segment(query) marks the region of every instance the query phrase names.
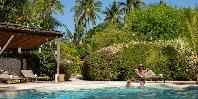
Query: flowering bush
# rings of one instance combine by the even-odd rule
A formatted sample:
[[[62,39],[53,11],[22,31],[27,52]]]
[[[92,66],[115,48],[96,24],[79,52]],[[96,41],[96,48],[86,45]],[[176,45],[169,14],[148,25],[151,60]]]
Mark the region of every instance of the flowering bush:
[[[123,49],[123,45],[119,44],[114,44],[114,45],[103,48],[102,48],[99,50],[98,51],[103,53],[106,54],[110,53],[114,54],[117,53]]]
[[[164,41],[160,40],[162,41],[150,42],[137,42],[133,41],[129,43],[115,44],[114,45],[103,48],[97,51],[92,53],[85,61],[84,65],[82,69],[83,75],[86,79],[95,80],[123,80],[130,79],[136,76],[134,69],[138,68],[139,64],[143,64],[148,68],[152,70],[156,73],[165,75],[168,79],[173,80],[190,80],[194,79],[193,73],[192,72],[192,68],[194,64],[195,60],[192,51],[187,43],[183,40],[176,40]]]

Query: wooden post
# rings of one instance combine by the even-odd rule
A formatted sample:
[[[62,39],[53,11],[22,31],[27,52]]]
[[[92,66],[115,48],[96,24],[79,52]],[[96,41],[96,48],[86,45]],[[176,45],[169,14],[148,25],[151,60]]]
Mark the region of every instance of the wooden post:
[[[24,67],[23,64],[24,63],[23,58],[23,51],[22,53],[18,53],[20,54],[21,64],[21,70],[25,69],[22,67]]]
[[[57,59],[57,76],[59,77],[59,69],[60,69],[60,38],[57,38],[57,56],[56,59]],[[57,78],[56,78],[57,79]],[[57,80],[58,81],[58,80]]]

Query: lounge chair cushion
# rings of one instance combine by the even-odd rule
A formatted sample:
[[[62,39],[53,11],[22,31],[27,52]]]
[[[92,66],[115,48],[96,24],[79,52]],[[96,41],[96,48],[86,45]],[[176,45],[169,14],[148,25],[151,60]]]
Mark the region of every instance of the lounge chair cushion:
[[[23,75],[23,76],[27,78],[31,78],[35,77],[32,70],[21,70],[21,72]]]
[[[151,70],[149,70],[145,73],[145,77],[156,77],[156,74]]]
[[[147,70],[145,74],[143,75],[141,75],[138,71],[138,69],[135,69],[136,74],[141,77],[143,77],[143,76],[147,78],[152,77],[157,77],[155,73],[151,70]]]
[[[4,70],[0,70],[0,73],[3,74],[8,74],[8,71]]]

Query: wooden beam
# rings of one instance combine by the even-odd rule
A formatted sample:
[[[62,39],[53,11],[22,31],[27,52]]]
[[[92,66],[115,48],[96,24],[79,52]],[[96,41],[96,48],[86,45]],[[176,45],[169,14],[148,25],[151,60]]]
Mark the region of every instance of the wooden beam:
[[[33,34],[13,33],[8,33],[10,32],[6,33],[5,31],[0,31],[0,45],[5,45],[7,41],[7,39],[9,39],[11,35],[14,35],[14,37],[10,43],[7,47],[6,49],[15,49],[19,47],[23,48],[21,49],[26,49],[26,50],[34,48],[39,46],[47,42],[46,39],[47,38],[50,42],[51,40],[56,38],[55,36],[47,35],[46,36],[44,35]],[[39,41],[41,42],[38,42]]]
[[[3,49],[4,44],[5,46],[7,42],[12,35],[13,35],[15,34],[10,34],[4,35],[5,34],[0,34],[0,44]],[[11,43],[16,37],[16,34],[14,37],[14,39],[13,38],[9,45],[6,49],[10,46]]]
[[[1,55],[3,51],[7,48],[8,45],[14,37],[14,35],[12,35],[5,45],[0,52],[0,56]]]

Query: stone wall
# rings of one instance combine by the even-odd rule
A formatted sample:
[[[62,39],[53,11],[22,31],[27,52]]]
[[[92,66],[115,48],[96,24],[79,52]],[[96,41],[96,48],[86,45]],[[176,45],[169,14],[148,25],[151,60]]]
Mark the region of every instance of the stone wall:
[[[19,58],[0,58],[0,70],[7,70],[9,74],[14,74],[15,72],[17,76],[20,76],[21,74],[21,72],[20,72],[22,68],[21,67],[21,59]],[[26,59],[23,59],[23,69],[26,69],[27,66]]]

